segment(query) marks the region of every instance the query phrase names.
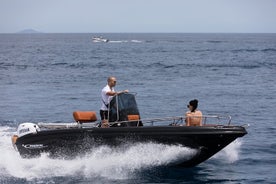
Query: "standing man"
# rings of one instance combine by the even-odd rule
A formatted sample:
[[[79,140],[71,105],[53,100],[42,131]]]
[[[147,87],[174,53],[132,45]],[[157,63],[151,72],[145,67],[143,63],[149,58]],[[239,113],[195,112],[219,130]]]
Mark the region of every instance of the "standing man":
[[[114,96],[121,93],[127,93],[128,91],[129,90],[125,90],[120,92],[115,92],[114,86],[115,88],[116,84],[116,78],[112,76],[107,78],[107,85],[102,89],[101,94],[102,101],[102,105],[100,109],[100,114],[102,122],[102,124],[109,123],[107,122],[108,118],[108,105],[111,100],[112,100],[113,96]]]

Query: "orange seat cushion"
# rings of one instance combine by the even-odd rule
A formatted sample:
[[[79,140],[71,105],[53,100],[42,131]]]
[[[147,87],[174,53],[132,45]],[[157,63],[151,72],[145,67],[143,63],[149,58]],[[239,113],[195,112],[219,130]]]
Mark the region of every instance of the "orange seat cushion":
[[[73,111],[73,116],[75,120],[76,121],[81,123],[88,122],[93,122],[97,120],[96,113],[97,112],[91,111],[75,111],[74,113]]]
[[[130,121],[135,120],[139,120],[140,119],[139,115],[128,115],[128,120]]]

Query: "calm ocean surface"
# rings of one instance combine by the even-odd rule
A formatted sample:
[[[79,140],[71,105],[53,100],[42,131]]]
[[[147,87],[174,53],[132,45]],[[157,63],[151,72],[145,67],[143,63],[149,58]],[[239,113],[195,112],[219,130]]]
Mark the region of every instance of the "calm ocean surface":
[[[145,183],[271,183],[276,182],[276,72],[276,34],[100,34],[110,39],[110,43],[93,43],[92,38],[95,34],[0,34],[0,183]],[[176,116],[182,115],[187,110],[186,105],[192,99],[197,98],[199,102],[199,109],[205,114],[226,114],[231,115],[233,124],[244,125],[249,124],[247,135],[239,139],[209,160],[193,168],[183,168],[167,167],[173,153],[180,150],[172,146],[167,147],[150,143],[145,145],[135,145],[128,150],[113,150],[107,147],[100,147],[87,158],[80,158],[73,160],[51,159],[45,155],[35,159],[22,159],[12,146],[11,138],[19,123],[28,122],[73,122],[72,112],[76,110],[93,110],[98,113],[101,104],[100,91],[106,84],[106,78],[112,75],[117,77],[117,83],[116,90],[128,89],[137,94],[136,98],[142,118]],[[158,158],[155,153],[167,153]],[[100,156],[108,153],[108,158]]]

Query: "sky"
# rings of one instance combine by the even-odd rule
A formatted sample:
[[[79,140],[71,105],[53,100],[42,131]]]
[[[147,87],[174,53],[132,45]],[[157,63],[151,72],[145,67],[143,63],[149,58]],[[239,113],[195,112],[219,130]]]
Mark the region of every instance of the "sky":
[[[261,33],[276,33],[276,0],[0,0],[0,33],[15,33],[27,29],[33,29],[40,32],[49,33],[141,33],[164,33]]]

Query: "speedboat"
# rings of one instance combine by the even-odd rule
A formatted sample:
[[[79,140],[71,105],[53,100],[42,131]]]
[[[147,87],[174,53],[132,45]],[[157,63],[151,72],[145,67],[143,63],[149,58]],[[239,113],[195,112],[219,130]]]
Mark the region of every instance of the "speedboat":
[[[93,36],[92,41],[97,43],[100,42],[105,42],[105,43],[109,42],[109,40],[100,36],[101,37],[94,37]]]
[[[130,145],[133,143],[153,143],[169,145],[179,145],[196,150],[196,153],[192,156],[178,160],[175,165],[186,167],[193,167],[208,159],[221,150],[236,139],[245,135],[247,132],[244,126],[231,125],[231,116],[202,116],[202,126],[185,126],[185,117],[181,116],[173,117],[155,118],[141,119],[135,98],[135,94],[127,93],[123,93],[113,97],[109,104],[108,127],[101,125],[101,121],[97,121],[96,112],[92,111],[76,111],[72,114],[76,122],[70,123],[23,123],[18,126],[17,134],[12,136],[12,141],[15,148],[23,158],[39,157],[42,153],[47,153],[50,157],[74,158],[90,151],[97,146],[106,145],[114,147],[122,145]]]

